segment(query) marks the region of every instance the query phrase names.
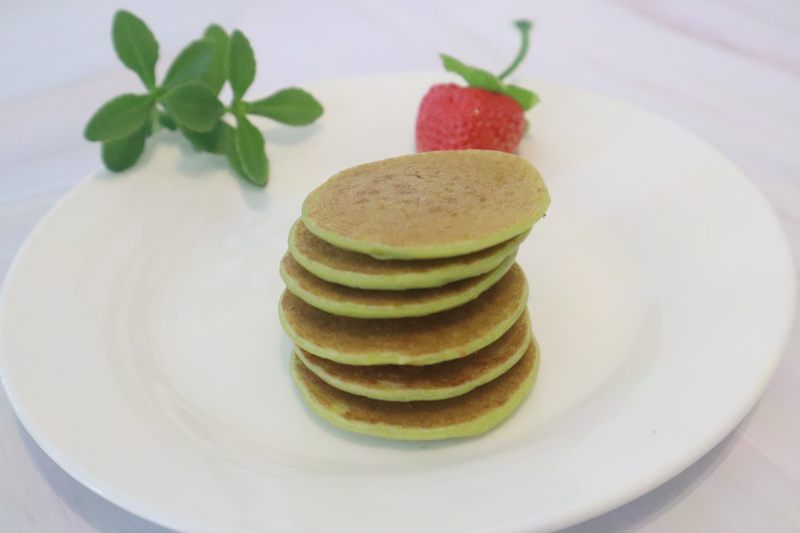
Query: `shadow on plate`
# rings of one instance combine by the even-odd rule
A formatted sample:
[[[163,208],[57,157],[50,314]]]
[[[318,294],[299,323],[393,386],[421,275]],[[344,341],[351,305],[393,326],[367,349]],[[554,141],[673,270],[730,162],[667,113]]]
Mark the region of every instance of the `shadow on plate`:
[[[705,480],[727,456],[738,441],[743,431],[749,423],[755,410],[754,408],[731,434],[700,459],[680,474],[644,495],[626,504],[607,513],[568,528],[560,530],[559,533],[617,533],[637,531],[671,509]]]
[[[274,123],[270,123],[268,128],[262,130],[267,143],[267,148],[271,144],[286,146],[302,143],[316,134],[322,127],[318,122],[311,125],[302,127],[295,127],[280,125]]]
[[[174,531],[157,525],[127,511],[103,498],[77,481],[68,474],[43,452],[17,420],[18,431],[25,447],[37,469],[51,488],[53,492],[67,507],[94,530],[99,531],[135,531],[139,533],[170,533]]]

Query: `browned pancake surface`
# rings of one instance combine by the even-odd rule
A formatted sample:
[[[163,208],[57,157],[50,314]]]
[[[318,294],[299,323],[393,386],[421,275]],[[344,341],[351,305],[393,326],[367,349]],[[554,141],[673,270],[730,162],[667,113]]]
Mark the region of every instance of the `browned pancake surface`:
[[[336,270],[369,275],[396,275],[410,273],[422,273],[436,270],[449,265],[460,264],[466,266],[479,262],[496,254],[513,241],[522,240],[516,237],[480,251],[465,255],[438,259],[400,260],[378,260],[368,255],[350,251],[334,246],[319,238],[309,231],[302,222],[298,221],[295,228],[293,245],[297,252],[305,256],[310,260]]]
[[[467,346],[483,338],[512,316],[521,314],[527,289],[525,277],[520,267],[515,263],[506,275],[496,284],[477,298],[459,307],[423,317],[388,319],[364,319],[336,316],[317,309],[306,303],[287,290],[283,295],[280,303],[284,318],[299,338],[311,343],[320,348],[346,354],[351,358],[368,357],[376,353],[399,353],[410,357],[431,354]],[[459,356],[468,355],[472,350],[459,352]],[[494,339],[500,338],[501,330]]]
[[[492,272],[450,283],[439,287],[426,289],[412,289],[399,291],[393,290],[373,290],[353,288],[325,281],[310,273],[298,263],[290,254],[286,254],[283,258],[281,263],[284,270],[302,289],[327,300],[374,306],[388,306],[410,304],[420,304],[437,301],[466,292],[481,284]],[[514,260],[509,257],[509,262]]]
[[[385,424],[398,427],[431,428],[450,426],[471,421],[504,405],[523,384],[532,371],[536,355],[533,343],[522,359],[508,371],[496,379],[458,397],[441,400],[429,401],[394,402],[370,399],[340,391],[324,382],[304,366],[297,356],[292,357],[299,378],[304,384],[315,401],[327,408],[334,408],[338,410],[345,406],[345,411],[341,414],[345,419],[372,424]]]
[[[307,197],[303,206],[304,220],[314,224],[309,229],[319,234],[315,229],[336,234],[354,241],[397,247],[426,247],[476,241],[506,232],[513,227],[522,232],[541,212],[541,199],[547,196],[546,188],[535,168],[523,158],[501,152],[480,150],[465,150],[422,153],[398,157],[354,167],[338,173]],[[497,244],[496,240],[485,245]]]
[[[379,385],[384,386],[420,389],[438,389],[448,387],[456,387],[474,380],[506,362],[523,348],[523,344],[530,341],[530,326],[527,311],[500,339],[475,353],[459,359],[423,366],[399,365],[376,365],[368,366],[346,365],[315,356],[299,347],[294,347],[312,364],[320,367],[324,372],[332,377],[367,388]]]

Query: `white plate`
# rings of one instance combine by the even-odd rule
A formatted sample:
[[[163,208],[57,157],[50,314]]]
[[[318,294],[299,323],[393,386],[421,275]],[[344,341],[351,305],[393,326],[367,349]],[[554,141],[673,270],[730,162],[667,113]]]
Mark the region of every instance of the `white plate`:
[[[182,530],[467,531],[555,528],[589,518],[642,494],[687,467],[727,434],[755,402],[777,364],[793,313],[794,275],[789,250],[771,209],[743,174],[703,141],[652,114],[604,96],[549,83],[534,83],[543,101],[530,115],[532,128],[520,151],[540,168],[554,198],[548,216],[539,223],[517,257],[531,280],[530,308],[543,356],[540,378],[530,398],[509,421],[482,438],[436,443],[396,443],[350,435],[329,427],[303,407],[286,368],[291,345],[279,328],[275,306],[283,287],[276,272],[289,229],[306,194],[335,171],[354,164],[412,151],[416,105],[434,76],[404,75],[341,81],[313,87],[328,111],[318,126],[302,129],[267,126],[273,181],[260,191],[231,176],[220,157],[193,154],[167,133],[132,172],[119,176],[100,174],[78,185],[35,229],[9,272],[0,303],[0,360],[5,386],[23,425],[42,448],[72,476],[115,503],[156,522]]]

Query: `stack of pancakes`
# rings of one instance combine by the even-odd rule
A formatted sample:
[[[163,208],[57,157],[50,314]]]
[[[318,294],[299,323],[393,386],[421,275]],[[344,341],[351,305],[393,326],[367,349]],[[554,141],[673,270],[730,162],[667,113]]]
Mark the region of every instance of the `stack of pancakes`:
[[[527,310],[528,282],[515,260],[517,249],[549,204],[549,195],[539,174],[526,160],[501,152],[470,150],[415,154],[362,165],[339,172],[305,198],[301,219],[291,228],[288,251],[281,263],[281,275],[287,287],[279,306],[282,326],[295,344],[291,373],[311,409],[333,424],[355,432],[400,439],[436,439],[467,436],[485,432],[510,415],[532,388],[540,361]]]

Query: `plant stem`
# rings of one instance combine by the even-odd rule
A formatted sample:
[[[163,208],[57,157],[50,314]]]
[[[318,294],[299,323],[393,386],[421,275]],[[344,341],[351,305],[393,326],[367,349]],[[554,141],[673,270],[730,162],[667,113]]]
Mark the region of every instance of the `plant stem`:
[[[158,105],[154,105],[151,114],[150,118],[151,124],[151,133],[155,133],[157,131],[162,128],[158,117],[160,111]]]
[[[530,20],[515,20],[514,25],[520,30],[521,36],[521,46],[516,56],[510,65],[497,76],[501,81],[508,77],[512,73],[513,73],[526,56],[529,45],[529,33],[533,26],[534,25]]]

